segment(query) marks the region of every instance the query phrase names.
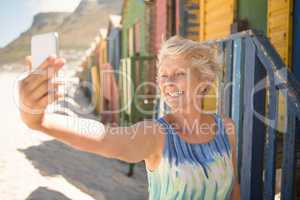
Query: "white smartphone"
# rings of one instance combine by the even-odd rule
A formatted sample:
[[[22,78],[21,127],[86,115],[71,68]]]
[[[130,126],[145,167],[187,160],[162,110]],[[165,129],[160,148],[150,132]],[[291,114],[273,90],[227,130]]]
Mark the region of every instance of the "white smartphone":
[[[59,54],[58,33],[56,32],[51,32],[49,33],[41,34],[33,36],[31,40],[31,46],[32,66],[32,70],[33,70],[40,66],[50,55],[54,55],[59,56]]]
[[[54,55],[59,56],[59,48],[58,33],[56,32],[51,32],[49,33],[42,34],[36,35],[34,35],[31,40],[31,47],[32,67],[32,71],[39,67],[50,55]],[[48,112],[55,112],[56,108],[55,109],[56,106],[55,101],[53,104],[48,106],[47,109]],[[59,72],[57,72],[51,81],[56,81],[61,79],[59,78],[62,74]],[[59,86],[58,90],[60,94],[64,92],[64,88],[60,86]]]
[[[58,33],[56,32],[51,32],[43,34],[35,35],[34,35],[31,40],[31,48],[32,66],[32,70],[33,70],[39,67],[50,55],[54,55],[59,56],[59,40]],[[55,75],[53,79],[52,78],[53,81],[60,80],[63,78],[63,74],[60,69]]]

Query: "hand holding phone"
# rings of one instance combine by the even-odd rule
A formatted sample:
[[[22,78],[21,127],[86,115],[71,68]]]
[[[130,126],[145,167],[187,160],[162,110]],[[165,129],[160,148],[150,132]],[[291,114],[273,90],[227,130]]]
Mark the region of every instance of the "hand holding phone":
[[[51,81],[55,75],[62,67],[65,63],[64,59],[58,57],[58,41],[56,33],[50,33],[48,34],[38,35],[33,37],[31,43],[31,49],[32,53],[31,58],[27,60],[27,64],[31,67],[30,73],[18,81],[18,92],[19,109],[21,118],[25,124],[29,127],[33,129],[40,130],[48,105],[51,104],[63,96],[63,94],[58,92],[58,87],[62,84],[55,81]]]
[[[65,62],[64,59],[50,56],[37,68],[31,72],[24,78],[18,81],[19,105],[19,109],[21,117],[24,123],[29,127],[33,129],[39,130],[41,128],[44,115],[49,104],[51,104],[61,97],[63,97],[63,95],[57,92],[57,88],[61,85],[61,83],[49,81],[54,77],[55,73],[61,69]],[[52,90],[54,92],[48,92]]]

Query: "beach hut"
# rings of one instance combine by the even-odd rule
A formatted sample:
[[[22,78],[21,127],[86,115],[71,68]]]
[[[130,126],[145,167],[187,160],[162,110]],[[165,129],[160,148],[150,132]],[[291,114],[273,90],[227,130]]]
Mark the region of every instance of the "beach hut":
[[[78,75],[80,82],[80,86],[82,89],[85,96],[90,99],[91,95],[91,93],[87,86],[87,84],[86,84],[90,79],[88,64],[88,59],[85,55],[82,59],[82,61],[80,65],[81,69],[82,69],[81,72],[78,73]]]
[[[98,45],[94,42],[93,44],[92,42],[90,49],[87,53],[90,53],[86,56],[88,56],[89,62],[89,69],[90,79],[88,83],[87,82],[88,87],[91,92],[91,105],[93,106],[95,114],[99,114],[100,110],[101,101],[100,94],[100,78],[99,73],[100,75],[99,69],[97,63],[97,50],[96,45]]]
[[[148,11],[148,7],[145,6],[145,2],[141,0],[137,1],[133,0],[125,0],[123,4],[122,13],[122,51],[121,56],[119,81],[118,82],[120,90],[120,109],[121,107],[120,118],[122,124],[134,123],[143,119],[152,117],[156,89],[154,85],[156,71],[154,58],[149,54],[149,42],[150,44],[149,35],[149,21],[151,17],[147,16]]]
[[[227,36],[231,33],[231,25],[232,25],[234,21],[235,11],[235,0],[208,1],[204,0],[200,0],[200,39],[201,41],[206,40],[211,40],[221,38]]]
[[[300,71],[299,60],[296,55],[299,54],[299,35],[300,31],[299,22],[299,0],[255,0],[253,1],[239,0],[237,11],[237,25],[243,29],[253,28],[261,32],[267,36],[278,53],[290,71],[292,71],[298,80],[300,80],[299,71]],[[278,118],[279,122],[278,124],[280,132],[284,132],[287,125],[287,108],[286,93],[284,92],[279,94],[279,99]],[[255,11],[256,15],[252,15]]]
[[[116,78],[118,78],[118,74],[121,56],[121,16],[117,15],[110,15],[109,19],[108,32],[107,42],[108,48],[107,46],[108,52],[108,63],[110,63],[115,71],[116,73]]]
[[[122,13],[122,22],[121,20],[122,26],[122,56],[120,57],[125,58],[132,56],[137,53],[138,53],[142,56],[147,54],[148,53],[146,49],[146,38],[148,34],[145,30],[146,23],[145,20],[145,6],[144,1],[140,0],[126,0],[123,2]]]
[[[118,123],[117,108],[118,110],[118,94],[116,81],[115,76],[115,71],[113,67],[109,62],[109,46],[108,33],[108,29],[99,29],[99,36],[97,48],[97,67],[99,71],[99,77],[100,75],[99,82],[100,87],[99,98],[99,113],[102,123],[107,124]],[[115,63],[114,59],[111,61]],[[115,19],[113,16],[111,19]],[[115,52],[119,52],[116,49]]]
[[[182,31],[181,32],[183,36],[187,38],[195,41],[199,41],[200,39],[200,1],[198,0],[187,0],[180,4],[182,5],[180,11],[181,15],[180,19],[182,25],[181,26]]]
[[[177,34],[184,35],[185,32],[184,27],[184,18],[187,11],[184,6],[185,1],[179,0],[154,0],[150,1],[145,1],[147,6],[150,7],[151,12],[150,13],[151,17],[150,26],[150,33],[151,42],[150,47],[152,55],[157,55],[159,49],[163,40]],[[193,18],[191,12],[190,18]],[[193,35],[194,33],[189,34]]]
[[[99,34],[97,40],[98,40],[97,47],[97,53],[96,51],[97,57],[97,65],[100,66],[103,64],[106,64],[108,61],[108,53],[107,36],[108,30],[103,28],[102,27],[99,31]]]
[[[79,82],[80,86],[83,91],[89,102],[90,106],[92,106],[96,114],[97,112],[99,107],[98,102],[98,98],[99,88],[98,83],[99,85],[99,76],[97,71],[96,62],[95,52],[90,49],[92,48],[89,48],[86,52],[85,56],[82,59],[82,61],[80,65],[81,70],[78,70]]]

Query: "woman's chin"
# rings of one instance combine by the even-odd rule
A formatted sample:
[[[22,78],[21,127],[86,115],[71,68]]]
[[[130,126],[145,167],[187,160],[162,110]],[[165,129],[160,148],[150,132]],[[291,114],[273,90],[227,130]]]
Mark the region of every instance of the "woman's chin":
[[[181,110],[187,107],[186,105],[188,105],[189,101],[185,101],[187,100],[185,98],[171,97],[164,97],[164,100],[167,105],[173,110]]]
[[[167,101],[166,103],[172,110],[173,111],[177,111],[184,110],[184,106],[181,104],[180,103],[180,102],[171,101]]]

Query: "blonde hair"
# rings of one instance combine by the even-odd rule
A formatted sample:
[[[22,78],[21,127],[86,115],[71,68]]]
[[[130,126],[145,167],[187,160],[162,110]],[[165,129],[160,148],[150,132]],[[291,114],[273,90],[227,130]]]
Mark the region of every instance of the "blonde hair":
[[[163,42],[160,50],[158,54],[157,67],[159,67],[163,59],[170,56],[183,56],[183,60],[184,59],[191,64],[190,67],[195,67],[199,70],[200,74],[205,74],[205,77],[212,81],[218,78],[220,65],[219,63],[218,50],[218,46],[213,43],[203,43],[190,40],[177,35],[176,35]]]

